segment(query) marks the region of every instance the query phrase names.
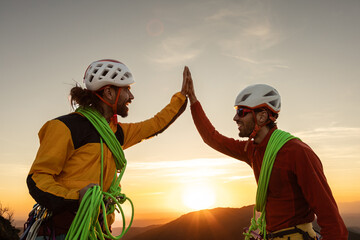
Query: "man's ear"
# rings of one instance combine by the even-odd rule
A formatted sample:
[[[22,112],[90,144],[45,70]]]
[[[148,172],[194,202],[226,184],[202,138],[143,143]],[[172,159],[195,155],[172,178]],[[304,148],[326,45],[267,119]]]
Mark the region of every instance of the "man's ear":
[[[269,113],[265,110],[262,111],[257,114],[257,119],[259,124],[261,125],[265,123],[268,119],[269,118],[268,114]]]
[[[103,91],[103,98],[108,101],[110,102],[114,101],[114,95],[111,87],[110,86],[106,86]]]

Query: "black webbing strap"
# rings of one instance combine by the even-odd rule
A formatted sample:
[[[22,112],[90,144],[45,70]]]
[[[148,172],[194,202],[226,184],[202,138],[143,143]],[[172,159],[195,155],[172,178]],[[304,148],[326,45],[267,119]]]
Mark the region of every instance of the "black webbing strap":
[[[290,229],[274,233],[267,233],[266,236],[268,239],[279,238],[277,237],[281,238],[286,235],[297,233],[303,234],[302,235],[304,240],[316,240],[316,237],[312,238],[309,234],[309,233],[304,231],[300,229],[295,226],[293,229]]]

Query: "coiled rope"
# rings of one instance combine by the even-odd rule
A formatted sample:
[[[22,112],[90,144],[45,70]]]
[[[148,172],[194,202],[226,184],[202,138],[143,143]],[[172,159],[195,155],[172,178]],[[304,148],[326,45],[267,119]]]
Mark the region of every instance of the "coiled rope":
[[[100,113],[90,108],[85,108],[81,107],[75,110],[85,116],[93,125],[100,134],[101,158],[100,186],[96,185],[88,189],[81,202],[77,213],[71,225],[66,237],[66,240],[78,239],[85,240],[89,239],[94,240],[99,239],[104,240],[105,238],[119,240],[129,230],[132,224],[134,215],[134,207],[132,202],[126,195],[121,193],[120,182],[125,170],[127,162],[126,160],[121,146],[106,120]],[[115,174],[108,192],[103,191],[103,142],[104,140],[114,157],[117,170]],[[122,214],[123,225],[121,234],[117,236],[113,236],[110,231],[107,221],[107,216],[114,213],[115,209]],[[132,211],[131,220],[126,228],[125,216],[121,206],[126,200],[130,203]],[[102,228],[99,219],[102,219],[103,223],[103,227]]]
[[[296,138],[289,133],[281,130],[277,129],[272,134],[267,145],[264,156],[260,172],[258,183],[256,198],[256,203],[254,208],[253,217],[251,220],[251,224],[249,228],[248,232],[243,233],[245,236],[245,240],[248,240],[252,238],[251,232],[259,229],[265,240],[266,238],[266,213],[265,209],[266,205],[267,193],[269,182],[273,166],[276,156],[278,152],[286,142],[292,139]],[[256,211],[261,212],[260,217],[256,220]]]

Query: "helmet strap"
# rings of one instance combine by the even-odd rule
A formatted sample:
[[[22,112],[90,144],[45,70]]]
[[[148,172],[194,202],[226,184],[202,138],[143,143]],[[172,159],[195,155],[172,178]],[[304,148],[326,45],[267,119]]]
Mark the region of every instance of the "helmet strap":
[[[252,113],[255,124],[254,129],[250,135],[244,149],[245,153],[247,151],[248,145],[253,138],[255,138],[255,137],[261,128],[266,125],[272,121],[272,119],[275,119],[272,116],[270,117],[269,118],[264,124],[260,125],[258,124],[256,116],[254,111],[253,109]]]
[[[112,107],[112,104],[111,104],[100,96],[97,92],[93,91],[93,95],[94,94],[103,102],[107,105],[111,107]]]
[[[110,107],[111,107],[114,115],[113,116],[111,119],[116,123],[117,123],[117,109],[118,101],[120,96],[121,88],[119,87],[116,98],[114,103],[112,104],[107,101],[98,94],[98,92],[93,91],[94,94],[103,102]],[[105,88],[105,87],[102,88],[98,90],[99,91]]]
[[[118,102],[120,95],[121,89],[119,86],[115,102],[112,106],[113,111],[114,115],[113,115],[112,119],[117,125],[117,110]]]

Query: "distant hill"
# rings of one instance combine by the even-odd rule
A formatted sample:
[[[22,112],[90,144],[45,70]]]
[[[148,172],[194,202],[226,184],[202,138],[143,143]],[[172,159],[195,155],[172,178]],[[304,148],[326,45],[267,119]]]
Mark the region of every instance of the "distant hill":
[[[163,225],[150,225],[152,226],[142,227],[131,227],[125,235],[121,240],[127,240],[131,239],[136,236],[149,230],[155,228],[162,226]],[[122,228],[120,227],[118,228],[113,228],[112,230],[112,234],[115,236],[117,236],[121,234]]]
[[[348,229],[349,233],[348,240],[360,240],[360,232],[359,234],[358,230],[354,231],[352,229]]]
[[[121,240],[185,240],[239,240],[244,239],[243,232],[244,227],[248,227],[253,213],[253,205],[240,208],[217,208],[209,210],[203,210],[186,214],[166,224],[159,226],[149,226],[145,228],[130,228],[129,232]],[[355,228],[353,229],[349,229],[349,236],[348,240],[360,240],[360,233],[355,230],[359,230]],[[119,229],[113,233],[116,233]]]
[[[341,214],[342,217],[344,221],[346,226],[350,228],[356,228],[360,229],[360,213],[356,214],[352,213],[347,213],[345,214]]]
[[[173,221],[158,227],[152,228],[135,236],[134,235],[130,236],[131,228],[129,231],[129,237],[125,235],[124,240],[182,240],[186,239],[189,240],[236,240],[243,239],[243,228],[248,226],[253,212],[253,205],[241,208],[217,208],[209,210],[203,210],[186,214]]]

